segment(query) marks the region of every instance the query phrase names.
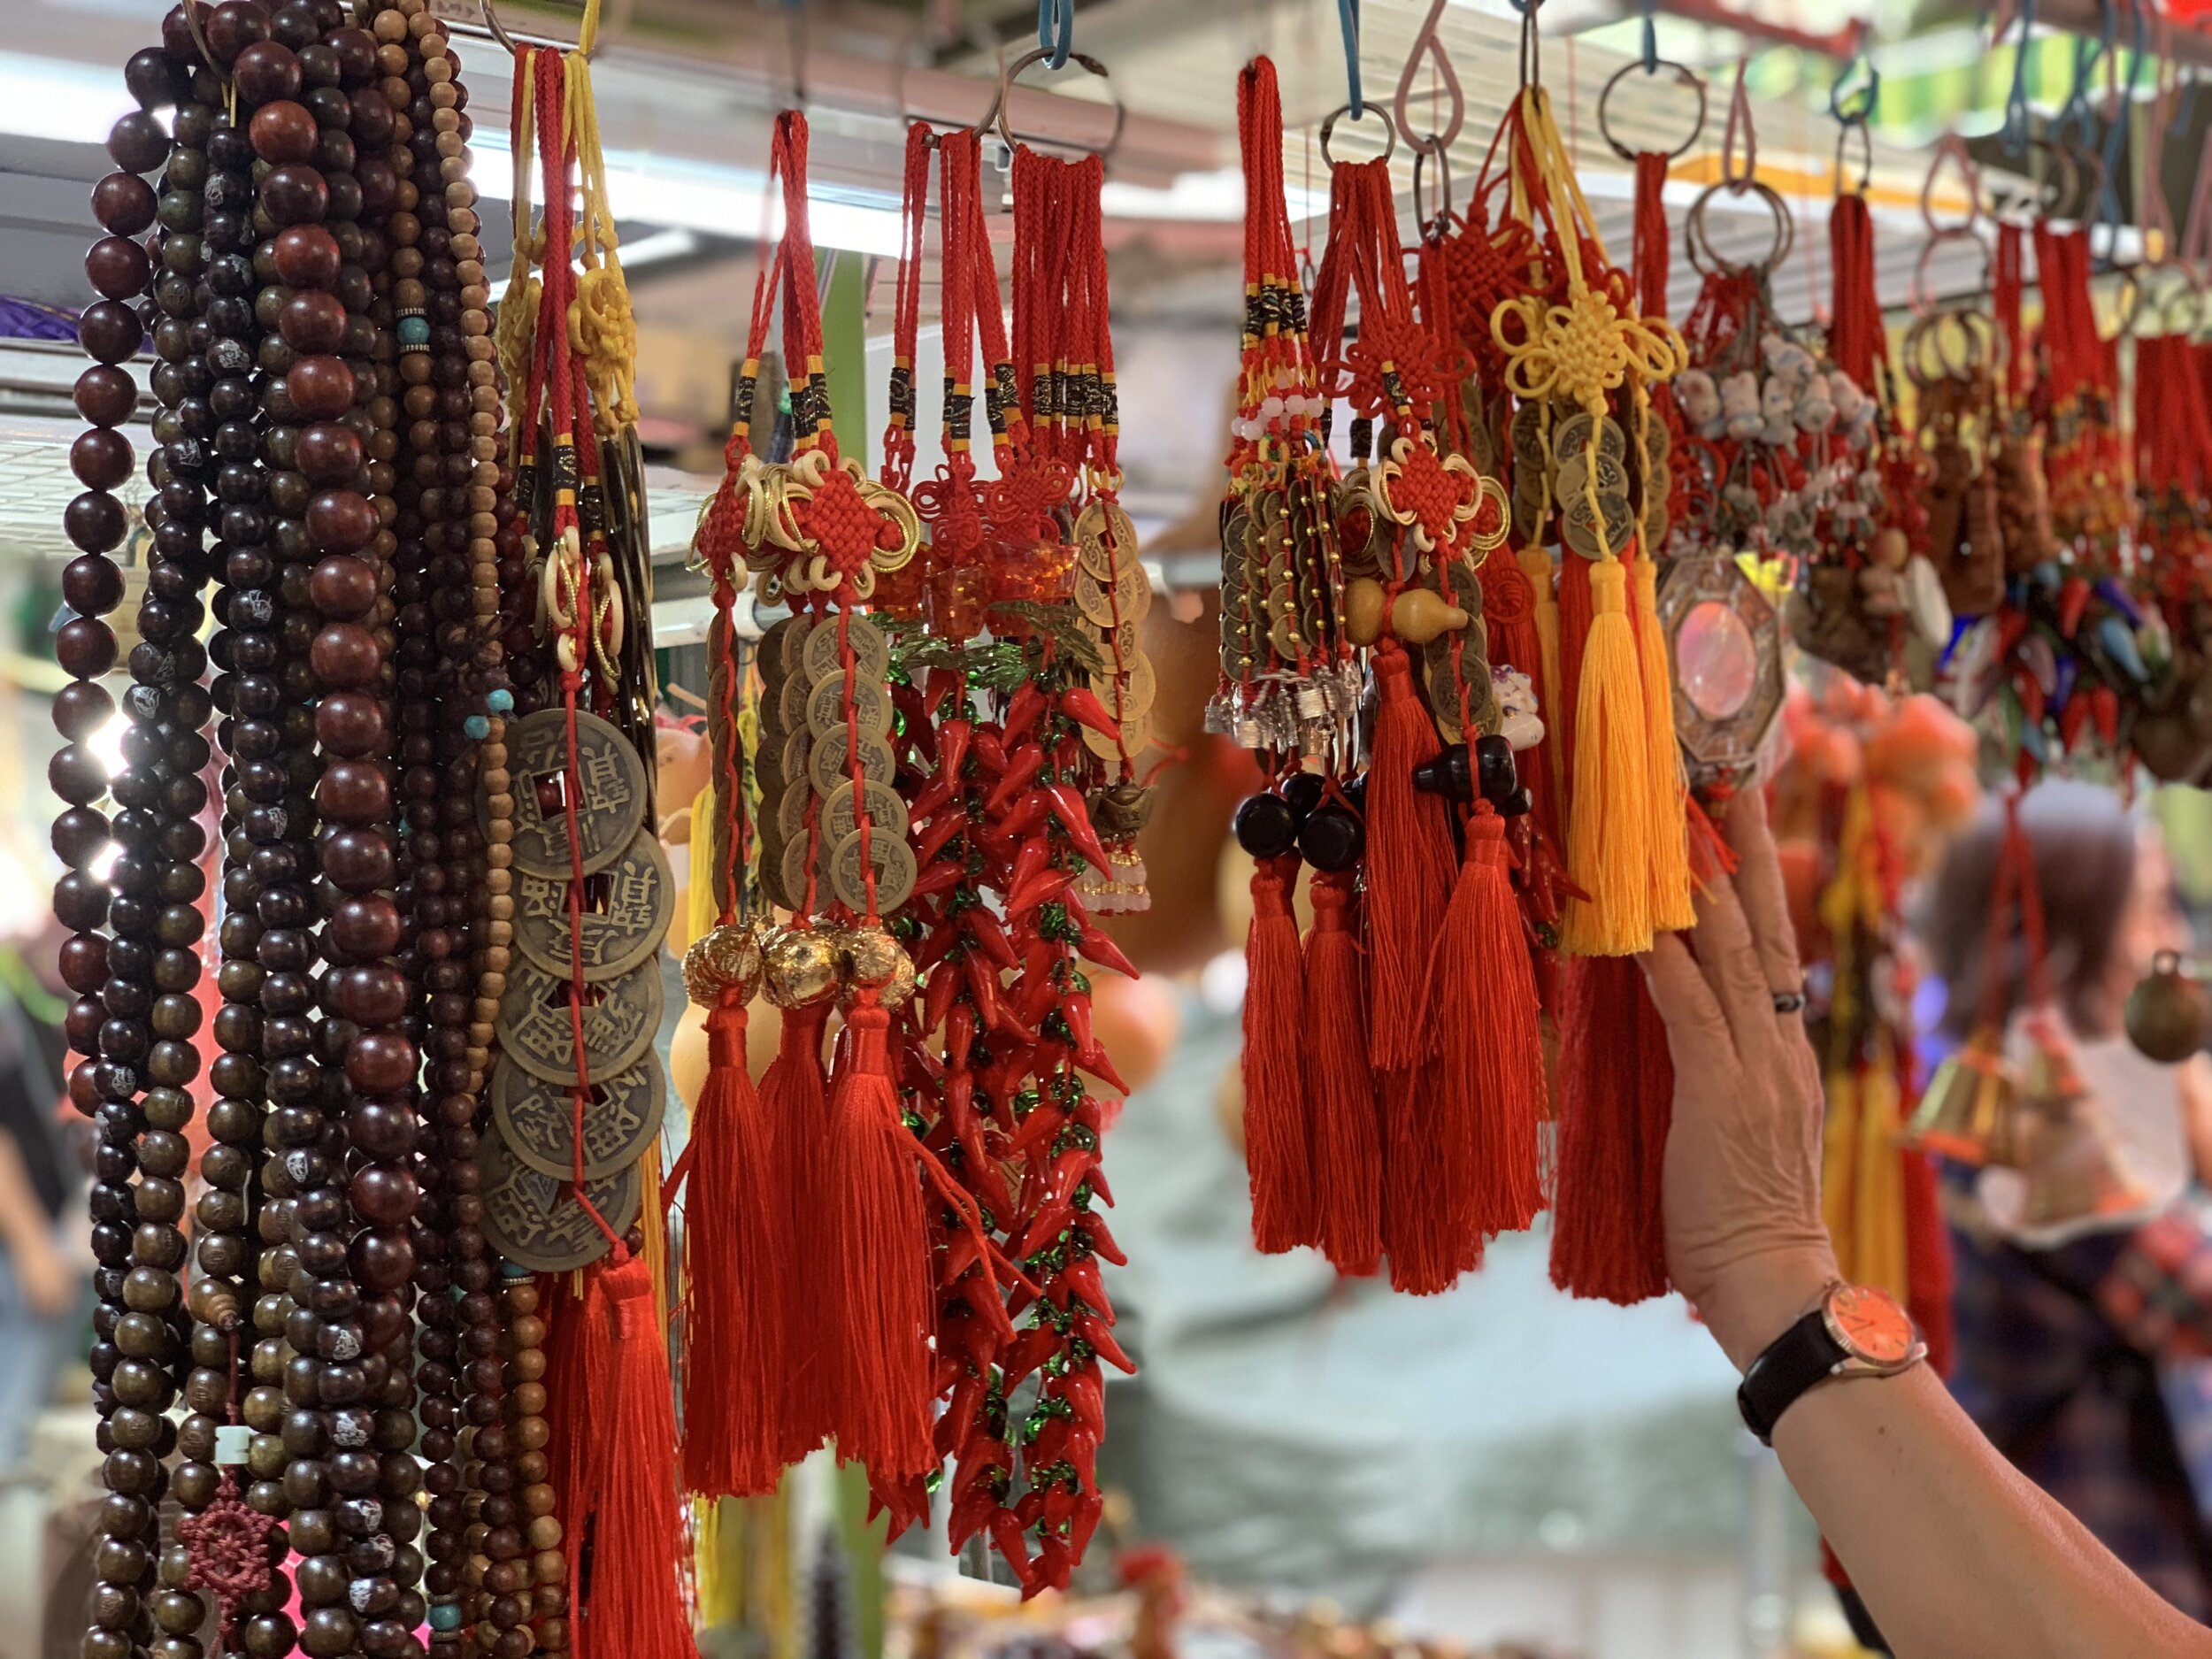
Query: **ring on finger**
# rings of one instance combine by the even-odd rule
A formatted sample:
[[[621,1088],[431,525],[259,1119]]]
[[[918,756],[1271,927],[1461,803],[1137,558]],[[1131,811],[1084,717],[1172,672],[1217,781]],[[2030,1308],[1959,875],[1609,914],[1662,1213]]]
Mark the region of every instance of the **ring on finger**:
[[[1801,983],[1796,989],[1772,993],[1772,1005],[1777,1015],[1786,1015],[1802,1012],[1808,1002],[1806,990]]]

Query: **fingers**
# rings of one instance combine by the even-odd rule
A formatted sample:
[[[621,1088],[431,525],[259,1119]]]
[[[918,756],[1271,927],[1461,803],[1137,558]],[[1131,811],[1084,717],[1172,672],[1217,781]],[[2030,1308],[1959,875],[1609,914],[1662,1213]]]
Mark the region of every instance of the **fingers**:
[[[1724,1018],[1747,1071],[1761,1076],[1776,1074],[1782,1062],[1781,1027],[1773,1005],[1774,994],[1732,881],[1723,879],[1695,897],[1699,922],[1693,934],[1697,965]]]
[[[1663,933],[1655,936],[1652,949],[1639,957],[1651,999],[1665,1026],[1678,1073],[1694,1073],[1733,1062],[1732,1044],[1728,1025],[1719,1004],[1686,948],[1677,935]]]
[[[1740,859],[1734,884],[1770,990],[1777,994],[1793,992],[1802,986],[1803,976],[1777,851],[1770,828],[1763,791],[1754,788],[1740,792],[1730,801],[1724,816],[1727,840]]]

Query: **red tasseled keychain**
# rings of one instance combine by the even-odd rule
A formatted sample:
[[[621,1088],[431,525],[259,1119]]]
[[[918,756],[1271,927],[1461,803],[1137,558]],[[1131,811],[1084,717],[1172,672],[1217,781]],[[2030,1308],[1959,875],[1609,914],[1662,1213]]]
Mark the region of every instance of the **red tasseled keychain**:
[[[1263,1253],[1279,1253],[1316,1241],[1312,1161],[1306,1096],[1304,975],[1291,898],[1301,861],[1294,855],[1260,863],[1250,882],[1254,910],[1246,948],[1248,978],[1243,1020],[1243,1118],[1256,1244]]]
[[[835,1289],[832,1350],[839,1367],[833,1430],[841,1457],[864,1462],[877,1480],[892,1481],[937,1468],[928,1407],[933,1391],[926,1336],[933,1317],[926,1213],[918,1171],[918,1144],[906,1126],[893,1084],[887,1043],[888,1017],[872,992],[864,992],[848,1014],[829,1109],[831,1123],[824,1198],[833,1222],[829,1274]]]
[[[1465,829],[1465,855],[1444,923],[1437,964],[1437,1002],[1444,1011],[1438,1094],[1431,1108],[1447,1127],[1443,1156],[1464,1171],[1465,1226],[1482,1237],[1527,1227],[1543,1205],[1538,1141],[1545,1085],[1535,984],[1509,872],[1510,862],[1502,821],[1487,802],[1479,802]]]
[[[1378,1102],[1367,1051],[1365,964],[1352,911],[1357,872],[1317,873],[1309,887],[1316,919],[1304,944],[1305,1013],[1310,1037],[1309,1102],[1312,1122],[1314,1217],[1317,1244],[1340,1273],[1370,1276],[1379,1267],[1382,1168]]]
[[[568,993],[576,1076],[572,1091],[574,1200],[607,1240],[611,1254],[583,1269],[581,1309],[572,1306],[564,1368],[571,1382],[549,1420],[549,1438],[566,1454],[558,1461],[565,1501],[557,1506],[570,1560],[572,1651],[581,1659],[692,1659],[695,1650],[687,1609],[679,1449],[666,1334],[656,1302],[651,1270],[594,1208],[585,1182],[584,1114],[591,1098],[583,1033],[582,909],[585,881],[577,790],[564,791],[571,868],[567,901],[571,961]],[[597,472],[595,443],[573,450],[572,434],[594,432],[590,392],[565,323],[577,290],[572,257],[575,138],[565,116],[568,90],[561,56],[541,51],[530,59],[541,174],[549,182],[542,223],[546,251],[537,337],[556,448],[555,476],[572,460],[588,483]],[[588,548],[575,503],[565,494],[557,498],[548,544],[575,558],[575,618],[565,641],[575,648],[558,680],[569,721],[567,768],[579,769],[574,717],[604,685],[587,686],[584,667],[597,650],[593,560],[579,553],[604,548],[595,532]]]

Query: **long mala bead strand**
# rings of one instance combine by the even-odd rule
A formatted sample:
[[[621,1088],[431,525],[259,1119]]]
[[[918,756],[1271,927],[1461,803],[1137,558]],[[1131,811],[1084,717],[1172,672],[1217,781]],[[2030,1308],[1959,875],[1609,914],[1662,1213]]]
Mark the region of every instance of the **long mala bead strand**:
[[[187,1379],[175,1492],[188,1516],[215,1518],[186,1524],[160,1565],[165,1592],[156,1617],[164,1628],[196,1612],[199,1601],[170,1599],[205,1586],[211,1565],[219,1578],[223,1651],[237,1651],[240,1617],[280,1613],[283,1597],[268,1582],[249,1583],[268,1564],[267,1525],[241,1509],[240,1477],[230,1466],[245,1461],[246,1443],[227,1446],[222,1430],[237,1421],[244,1380],[240,1369],[252,1296],[247,1276],[257,1256],[251,1188],[260,1132],[258,970],[239,950],[238,918],[251,915],[256,894],[251,868],[235,862],[223,872],[225,926],[219,933],[217,1058],[211,1071],[210,1143],[201,1160],[202,1191],[195,1210],[195,1277],[188,1299],[192,1370]],[[252,376],[257,349],[251,168],[256,158],[242,118],[219,110],[206,147],[208,165],[201,229],[207,326],[205,410],[179,409],[193,426],[206,426],[217,537],[207,563],[225,584],[217,597],[218,633],[210,653],[219,674],[234,668],[240,639],[228,622],[253,611],[238,578],[266,578],[273,567],[265,552]],[[256,6],[231,9],[210,42],[234,75],[246,53],[266,46],[266,14]],[[234,763],[223,776],[225,838],[236,833],[241,780]],[[212,1560],[226,1552],[211,1539],[233,1525],[239,1530],[235,1584]],[[219,735],[234,742],[234,725],[227,719]],[[274,1628],[289,1638],[288,1619]]]
[[[108,941],[94,1090],[99,1139],[91,1201],[97,1302],[91,1361],[107,1496],[99,1510],[93,1625],[82,1648],[88,1659],[123,1659],[156,1643],[177,1659],[197,1659],[192,1632],[204,1614],[195,1596],[154,1596],[159,1509],[175,1428],[167,1418],[184,1354],[180,1292],[185,1128],[191,1116],[197,964],[200,769],[208,756],[198,729],[208,715],[197,641],[198,485],[170,472],[182,423],[165,419],[147,472],[157,492],[148,511],[153,541],[125,703],[124,772],[112,781],[114,856],[107,875]],[[156,390],[171,415],[206,383],[192,324],[206,142],[219,84],[211,73],[194,76],[179,107],[155,215],[163,228]],[[139,346],[143,324],[118,301],[88,308],[80,338],[103,364],[118,365]],[[165,31],[165,48],[181,65],[192,48],[181,27]],[[134,161],[152,155],[133,136],[117,147]]]

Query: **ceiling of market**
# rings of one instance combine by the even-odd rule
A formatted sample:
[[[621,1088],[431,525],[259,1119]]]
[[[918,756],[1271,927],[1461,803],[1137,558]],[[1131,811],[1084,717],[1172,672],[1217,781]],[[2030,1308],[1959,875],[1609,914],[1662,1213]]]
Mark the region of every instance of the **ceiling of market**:
[[[640,322],[676,344],[667,358],[690,374],[693,407],[723,397],[764,219],[764,166],[772,114],[798,96],[810,111],[817,242],[880,263],[896,246],[897,185],[907,115],[952,127],[982,119],[1003,65],[1034,43],[1033,0],[606,0],[594,83]],[[1110,76],[1028,70],[1008,106],[1018,133],[1101,145],[1117,126],[1109,98],[1126,105],[1108,170],[1117,311],[1179,314],[1188,326],[1233,330],[1242,199],[1235,129],[1235,72],[1256,50],[1271,54],[1281,69],[1293,208],[1321,211],[1327,172],[1314,134],[1348,93],[1335,0],[1080,0],[1076,39]],[[0,292],[58,304],[81,303],[86,189],[108,166],[99,140],[127,104],[118,66],[149,37],[165,0],[5,0],[0,28]],[[1677,227],[1671,309],[1685,313],[1700,279],[1680,250],[1681,218],[1722,174],[1723,118],[1738,55],[1755,51],[1747,81],[1760,173],[1794,221],[1794,240],[1772,275],[1783,314],[1813,316],[1829,287],[1825,224],[1836,168],[1837,129],[1824,105],[1831,61],[1773,42],[1773,30],[1819,36],[1867,15],[1868,0],[1751,0],[1751,35],[1710,23],[1740,0],[1661,0],[1660,50],[1701,69],[1709,83],[1707,119],[1676,165],[1667,199]],[[1689,131],[1696,105],[1672,74],[1638,73],[1636,0],[1540,0],[1541,69],[1601,234],[1621,260],[1629,253],[1632,173],[1607,141],[1673,149]],[[1521,21],[1509,0],[1439,0],[1434,38],[1454,69],[1465,103],[1446,173],[1463,197],[1518,85]],[[1983,281],[1981,255],[1954,242],[1930,257],[1919,206],[1927,152],[1878,128],[1870,150],[1879,285],[1886,303],[1902,305],[1915,288],[1960,292]],[[475,0],[434,0],[465,58],[477,119],[477,176],[494,212],[511,188],[505,137],[509,81]],[[1369,100],[1387,104],[1432,10],[1430,0],[1364,0],[1360,70]],[[1720,189],[1703,215],[1716,251],[1733,262],[1756,259],[1775,243],[1775,217],[1760,197]],[[1939,0],[1871,0],[1876,57],[1893,88],[1916,73],[1898,43],[1908,31],[1945,30]],[[66,442],[65,410],[0,365],[0,437]],[[498,0],[506,28],[524,39],[573,41],[580,0]],[[1433,58],[1409,76],[1408,115],[1417,130],[1442,126],[1448,109]],[[1333,148],[1348,159],[1375,153],[1375,123],[1344,124]],[[40,515],[19,497],[0,537],[18,546]],[[1402,146],[1393,165],[1410,224],[1412,152]],[[717,422],[689,416],[695,451]],[[1938,188],[1939,206],[1960,205],[1955,188]],[[686,507],[672,495],[672,535]]]

